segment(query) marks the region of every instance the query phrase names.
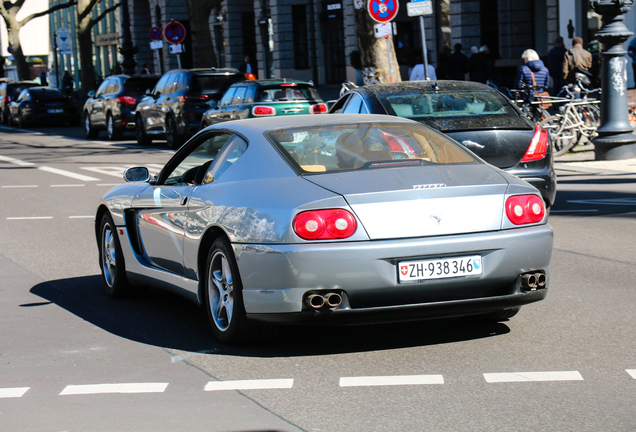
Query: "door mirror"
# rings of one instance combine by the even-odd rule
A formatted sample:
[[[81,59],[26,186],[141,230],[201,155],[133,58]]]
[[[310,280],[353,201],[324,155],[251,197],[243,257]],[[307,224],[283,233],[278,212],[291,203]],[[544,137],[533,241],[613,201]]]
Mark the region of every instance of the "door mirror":
[[[90,98],[94,98],[95,94],[95,92],[96,91],[92,90],[88,92],[87,96]]]
[[[210,108],[214,109],[218,108],[218,101],[214,100],[211,101],[207,103],[210,107]]]
[[[149,96],[153,95],[152,94],[152,89],[146,89],[144,95]]]
[[[148,168],[144,167],[132,167],[125,170],[124,175],[124,179],[128,182],[146,182],[150,180],[150,174]]]

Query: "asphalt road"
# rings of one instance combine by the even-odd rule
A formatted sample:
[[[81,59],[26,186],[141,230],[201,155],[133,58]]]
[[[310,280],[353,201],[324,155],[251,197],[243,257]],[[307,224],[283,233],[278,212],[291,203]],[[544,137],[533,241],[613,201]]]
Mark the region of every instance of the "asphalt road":
[[[124,141],[84,140],[80,129],[50,128],[30,132],[0,126],[0,431],[172,431],[176,430],[249,431],[631,431],[636,430],[636,218],[636,175],[618,172],[559,171],[559,192],[549,220],[556,234],[548,299],[525,307],[511,320],[500,324],[477,325],[455,320],[361,327],[284,327],[270,340],[250,347],[227,348],[213,340],[204,313],[195,304],[155,289],[140,298],[119,301],[108,299],[101,288],[93,216],[99,198],[113,185],[120,183],[124,167],[143,164],[156,170],[172,155],[160,141],[149,148],[138,148],[131,134]]]

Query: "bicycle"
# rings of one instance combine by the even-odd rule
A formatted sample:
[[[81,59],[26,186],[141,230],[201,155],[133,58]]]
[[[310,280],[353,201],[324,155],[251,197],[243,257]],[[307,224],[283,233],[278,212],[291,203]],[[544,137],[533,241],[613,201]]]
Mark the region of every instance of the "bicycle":
[[[553,98],[544,96],[538,97],[535,93],[536,89],[531,86],[528,86],[522,83],[522,89],[506,89],[511,96],[510,100],[514,103],[524,116],[534,123],[538,124],[545,119],[550,116],[550,114],[547,109],[552,103]]]
[[[567,94],[568,98],[561,98],[557,103],[564,102],[559,109],[559,113],[548,117],[541,122],[540,126],[547,130],[549,135],[549,139],[553,146],[554,152],[554,156],[560,156],[567,152],[574,146],[582,143],[583,139],[591,140],[597,136],[597,130],[600,124],[600,111],[596,105],[600,104],[600,100],[588,100],[588,95],[596,92],[600,92],[600,89],[588,90],[579,81],[579,87],[584,95],[583,99],[578,99],[577,89],[566,85],[562,90]]]

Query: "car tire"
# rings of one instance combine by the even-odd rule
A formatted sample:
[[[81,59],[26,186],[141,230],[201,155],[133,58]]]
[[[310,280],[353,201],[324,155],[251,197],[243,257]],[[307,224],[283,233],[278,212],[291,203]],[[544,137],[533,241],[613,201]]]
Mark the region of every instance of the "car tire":
[[[109,140],[118,140],[122,138],[122,130],[119,128],[115,126],[115,123],[113,117],[109,112],[107,115],[107,120],[106,124],[107,128],[107,136]]]
[[[90,116],[87,111],[84,114],[84,129],[86,138],[92,139],[97,137],[99,132],[93,127],[91,123]]]
[[[115,225],[109,213],[103,215],[100,225],[99,238],[99,251],[100,265],[102,272],[102,278],[106,294],[112,298],[119,298],[128,296],[134,293],[126,274],[124,258]]]
[[[20,128],[21,129],[26,127],[26,123],[22,115],[21,111],[19,111],[18,116],[18,128]]]
[[[142,118],[140,115],[136,115],[135,128],[136,138],[138,145],[143,146],[148,146],[152,143],[152,139],[146,134]]]
[[[0,110],[0,121],[3,125],[7,125],[8,123],[8,117],[6,113],[6,110]]]
[[[178,130],[176,122],[172,116],[168,116],[166,120],[166,141],[168,148],[177,149],[181,144],[181,138],[178,133]]]
[[[239,345],[255,341],[262,335],[264,326],[247,321],[244,307],[241,281],[236,261],[229,241],[224,238],[218,238],[213,244],[208,255],[204,279],[205,307],[214,336],[220,342],[227,345]]]

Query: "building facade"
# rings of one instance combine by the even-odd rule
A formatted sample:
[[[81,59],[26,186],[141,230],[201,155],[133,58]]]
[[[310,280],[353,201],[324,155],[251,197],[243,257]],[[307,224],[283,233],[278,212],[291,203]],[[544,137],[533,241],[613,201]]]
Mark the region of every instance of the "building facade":
[[[358,50],[355,15],[356,9],[367,7],[368,0],[224,0],[210,13],[209,22],[213,45],[209,58],[194,60],[188,8],[185,0],[128,0],[132,41],[137,50],[135,60],[139,71],[143,63],[148,63],[153,73],[161,74],[180,65],[187,68],[196,64],[201,66],[238,67],[247,55],[253,70],[259,78],[275,77],[311,80],[318,84],[339,84],[346,80],[357,81],[359,76],[352,65],[352,53]],[[590,9],[588,0],[433,0],[433,15],[425,17],[425,40],[432,63],[436,66],[440,54],[461,42],[465,54],[469,56],[471,47],[488,46],[491,56],[496,59],[496,77],[501,85],[511,85],[525,49],[531,48],[546,56],[557,36],[563,36],[569,48],[574,36],[581,36],[586,44],[593,40],[601,19]],[[399,0],[399,12],[394,20],[396,31],[393,40],[402,77],[406,79],[422,48],[423,41],[418,17],[408,17],[406,1]],[[118,32],[121,36],[120,8],[94,30],[94,60],[97,75],[104,76],[116,70],[121,61],[118,46],[122,40],[98,36]],[[149,32],[152,27],[164,28],[172,19],[183,24],[188,35],[183,43],[184,51],[179,58],[169,50],[169,44],[163,39],[160,49],[151,49]],[[53,13],[50,20],[52,40],[57,27],[65,25],[74,31],[74,8]],[[75,72],[76,58],[74,48],[72,56],[60,56],[61,72],[67,67]],[[630,11],[625,21],[630,30],[636,27],[636,11]],[[112,4],[116,0],[101,0],[95,14]],[[99,39],[114,45],[98,46]],[[51,5],[62,0],[52,0]],[[633,80],[629,69],[631,86]]]

